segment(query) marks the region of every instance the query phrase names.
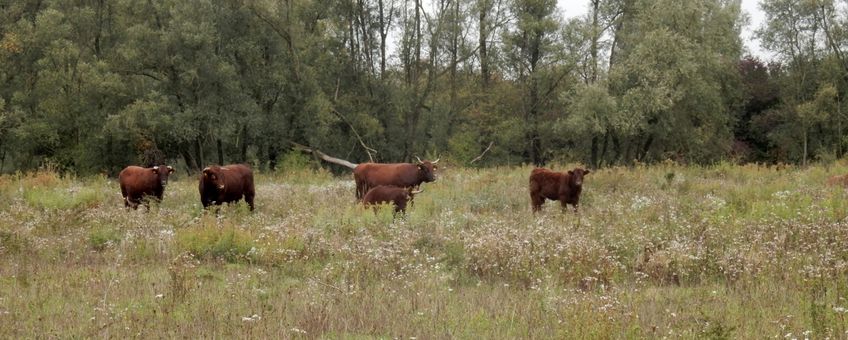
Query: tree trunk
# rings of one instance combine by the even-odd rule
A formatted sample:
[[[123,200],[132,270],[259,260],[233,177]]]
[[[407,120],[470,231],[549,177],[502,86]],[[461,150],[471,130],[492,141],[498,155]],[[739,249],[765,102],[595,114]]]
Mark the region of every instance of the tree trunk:
[[[269,170],[274,171],[276,170],[278,156],[278,152],[274,146],[269,144],[268,149],[268,158]]]
[[[380,46],[380,76],[382,79],[385,75],[386,65],[386,44],[388,29],[385,18],[384,9],[384,0],[379,0],[378,3],[379,12]],[[389,26],[391,22],[391,13],[393,10],[393,6],[390,6],[390,11]]]
[[[592,139],[591,143],[590,160],[590,166],[597,168],[599,162],[598,157],[599,139],[597,136],[593,136]]]
[[[487,50],[487,37],[488,33],[487,29],[488,0],[482,0],[483,4],[480,6],[479,21],[479,53],[481,72],[481,84],[484,92],[488,89],[490,76],[489,65]]]
[[[600,0],[591,0],[592,12],[592,37],[590,50],[591,58],[591,73],[588,81],[593,84],[598,80],[598,41],[600,38],[600,30],[598,20]],[[593,139],[593,146],[595,142]]]
[[[609,164],[605,162],[604,162],[608,150],[609,134],[608,132],[604,134],[603,144],[601,153],[599,157],[599,162],[596,166],[596,168],[599,168],[602,164]]]
[[[614,154],[612,159],[612,163],[615,164],[620,164],[622,155],[623,155],[622,147],[618,136],[614,133],[611,134],[611,138],[613,145],[613,150]]]
[[[639,160],[643,162],[647,160],[647,157],[654,140],[654,136],[652,134],[650,135],[649,135],[645,143],[642,148],[641,155],[640,157],[639,155]]]
[[[420,18],[421,0],[415,0],[415,37],[415,68],[416,74],[414,77],[417,82],[418,76],[418,68],[420,67],[421,55],[421,20]]]
[[[0,153],[0,173],[3,173],[3,169],[5,165],[6,154],[7,154],[6,150],[4,148],[1,155]]]
[[[527,130],[526,136],[528,143],[527,156],[527,160],[538,166],[542,166],[543,164],[541,153],[540,138],[538,130],[538,109],[537,107],[538,95],[535,82],[531,83],[530,96],[530,107],[526,118]]]
[[[842,158],[843,154],[844,154],[843,149],[842,141],[843,137],[842,130],[842,121],[841,106],[840,97],[837,91],[836,103],[837,115],[836,113],[837,127],[837,158]]]
[[[202,144],[200,139],[199,137],[195,139],[194,148],[195,146],[195,158],[199,165],[201,166],[205,166],[205,161],[204,161]]]
[[[803,134],[803,153],[802,166],[805,167],[807,166],[808,143],[808,130],[805,126]]]
[[[359,8],[358,15],[361,34],[362,45],[362,49],[364,56],[364,60],[367,65],[366,70],[372,74],[375,74],[372,50],[372,43],[369,29],[371,24],[367,14],[367,9],[363,0],[359,0],[358,3]]]
[[[242,135],[240,157],[240,163],[244,163],[248,162],[246,157],[248,145],[247,141],[248,137],[247,125],[245,124],[242,129]]]
[[[187,173],[191,173],[192,171],[196,171],[200,169],[198,165],[191,155],[191,153],[185,148],[181,148],[180,154],[182,155],[187,167]]]
[[[217,146],[218,163],[223,166],[225,164],[224,161],[224,153],[222,143],[222,141],[219,137],[216,142]]]

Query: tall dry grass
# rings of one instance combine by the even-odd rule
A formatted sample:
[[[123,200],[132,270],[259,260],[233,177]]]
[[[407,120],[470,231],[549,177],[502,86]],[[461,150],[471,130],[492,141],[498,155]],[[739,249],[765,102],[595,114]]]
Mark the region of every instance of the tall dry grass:
[[[63,337],[108,337],[457,338],[648,338],[662,337],[761,338],[843,338],[848,336],[848,218],[845,188],[824,185],[829,176],[848,172],[848,163],[802,169],[720,164],[708,167],[684,167],[673,164],[597,170],[587,177],[579,214],[561,212],[557,202],[547,202],[541,214],[530,213],[527,183],[530,167],[480,169],[445,168],[437,182],[426,185],[404,218],[394,218],[388,208],[375,214],[355,204],[352,179],[303,169],[257,176],[257,210],[251,213],[244,204],[222,207],[219,213],[202,211],[194,177],[173,177],[162,203],[136,211],[124,209],[117,184],[111,178],[62,178],[51,171],[0,177],[0,338]]]

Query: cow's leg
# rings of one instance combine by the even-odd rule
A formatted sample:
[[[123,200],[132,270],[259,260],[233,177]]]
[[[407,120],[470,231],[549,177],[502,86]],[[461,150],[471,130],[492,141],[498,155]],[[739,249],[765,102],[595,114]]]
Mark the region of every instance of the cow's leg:
[[[151,202],[155,200],[155,196],[144,195],[140,201],[144,204],[145,207],[147,212],[151,211],[150,210],[150,208]]]
[[[361,193],[361,194],[359,198],[360,200],[364,198],[365,194],[366,195],[370,188],[366,181],[362,184]]]
[[[245,202],[249,205],[249,209],[250,211],[254,211],[254,200],[255,194],[252,192],[246,192],[244,196],[244,198]]]
[[[534,213],[540,211],[545,199],[540,195],[532,193],[530,195],[532,208],[532,212]]]
[[[564,198],[560,198],[559,200],[561,204],[561,209],[563,213],[567,212],[568,208],[568,204]]]
[[[355,179],[356,188],[355,191],[356,200],[359,201],[362,199],[365,194],[365,188],[364,190],[365,185],[364,181],[363,181],[359,179]]]
[[[121,182],[120,189],[121,187],[122,196],[124,199],[125,207],[128,208],[130,207],[129,198],[129,196],[126,188],[124,184],[122,183]]]

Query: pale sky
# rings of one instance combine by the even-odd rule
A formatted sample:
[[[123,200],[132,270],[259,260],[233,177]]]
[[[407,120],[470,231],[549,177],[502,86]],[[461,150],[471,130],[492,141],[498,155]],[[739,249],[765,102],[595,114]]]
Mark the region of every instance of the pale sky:
[[[748,14],[750,19],[748,26],[743,29],[742,34],[743,42],[747,50],[750,54],[758,57],[763,60],[768,60],[773,59],[773,54],[762,49],[758,40],[753,37],[753,32],[761,26],[764,19],[764,15],[758,6],[759,0],[742,0],[741,3],[743,11]],[[588,4],[588,0],[558,0],[558,8],[563,13],[566,18],[582,15],[586,13]]]

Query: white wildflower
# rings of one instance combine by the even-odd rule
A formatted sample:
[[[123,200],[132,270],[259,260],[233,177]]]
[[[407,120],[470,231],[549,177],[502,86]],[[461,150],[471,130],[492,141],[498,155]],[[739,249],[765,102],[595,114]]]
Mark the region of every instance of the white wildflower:
[[[253,316],[246,317],[242,317],[242,321],[247,322],[251,322],[261,320],[261,316],[260,316],[256,314],[251,315]]]

